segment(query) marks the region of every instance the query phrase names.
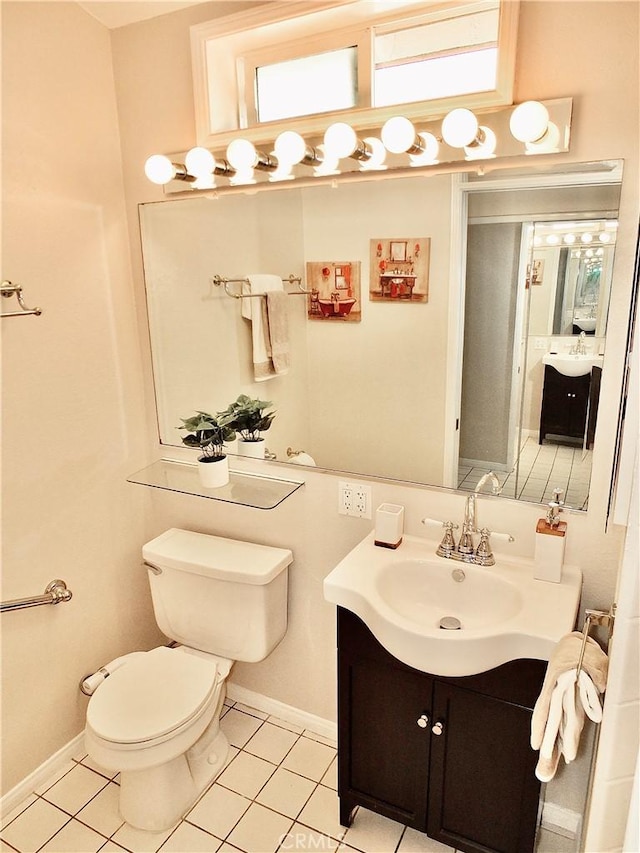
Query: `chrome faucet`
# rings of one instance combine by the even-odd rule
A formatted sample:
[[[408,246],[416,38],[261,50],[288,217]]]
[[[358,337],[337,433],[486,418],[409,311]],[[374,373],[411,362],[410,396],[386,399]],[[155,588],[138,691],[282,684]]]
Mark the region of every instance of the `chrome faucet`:
[[[436,551],[437,555],[444,558],[457,560],[484,566],[490,566],[495,564],[495,558],[492,551],[490,541],[491,531],[487,528],[479,529],[477,521],[477,497],[487,482],[491,482],[492,486],[491,495],[499,495],[501,491],[501,485],[495,473],[490,471],[480,479],[475,489],[466,499],[464,517],[460,539],[456,545],[452,532],[459,526],[450,521],[442,522],[427,518],[421,520],[423,524],[432,523],[441,525],[444,529],[445,533]],[[511,534],[501,533],[492,534],[511,542],[515,541]],[[476,547],[474,540],[474,534],[480,534],[480,540]]]
[[[586,332],[582,331],[579,336],[578,341],[572,346],[570,350],[570,354],[584,355],[587,351],[585,341],[585,333]]]
[[[492,486],[491,495],[498,495],[502,492],[502,487],[497,476],[493,471],[489,471],[480,478],[474,490],[474,495],[480,494],[487,482],[491,481]]]

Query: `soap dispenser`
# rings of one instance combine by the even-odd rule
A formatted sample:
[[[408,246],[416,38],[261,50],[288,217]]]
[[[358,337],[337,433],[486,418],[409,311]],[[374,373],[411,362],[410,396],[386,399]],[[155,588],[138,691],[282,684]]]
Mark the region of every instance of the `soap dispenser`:
[[[559,583],[561,579],[567,527],[567,523],[560,520],[559,515],[564,504],[560,497],[562,489],[554,489],[554,499],[548,503],[549,508],[546,517],[538,520],[535,537],[534,578],[545,581]]]

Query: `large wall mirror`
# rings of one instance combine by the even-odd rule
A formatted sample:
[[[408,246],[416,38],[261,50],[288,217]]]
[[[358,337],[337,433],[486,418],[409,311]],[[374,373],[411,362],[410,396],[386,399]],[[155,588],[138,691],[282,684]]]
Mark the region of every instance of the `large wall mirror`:
[[[241,393],[271,401],[277,413],[265,442],[279,463],[296,464],[302,450],[324,469],[439,486],[473,488],[484,471],[496,470],[506,496],[543,502],[555,486],[565,489],[570,506],[586,507],[593,437],[588,428],[598,414],[595,376],[602,365],[621,174],[620,163],[591,164],[569,186],[542,173],[523,175],[521,187],[511,175],[505,187],[478,177],[463,181],[468,205],[457,205],[458,182],[446,174],[267,190],[253,194],[229,193],[216,198],[199,195],[139,206],[160,440],[163,445],[181,446],[180,422],[198,410],[221,411]],[[243,316],[243,302],[212,282],[215,276],[238,280],[261,273],[300,277],[315,299],[286,282],[290,365],[288,372],[256,383],[253,371],[251,322]],[[587,410],[585,423],[565,430],[552,421],[540,442],[546,375],[554,355],[560,384],[575,379],[558,371],[580,373],[582,353],[596,357],[586,372]],[[325,272],[330,279],[339,269],[349,292],[328,288],[331,311],[318,311]],[[464,332],[457,343],[450,340],[451,307],[464,305]],[[452,240],[452,210],[466,211],[463,246]],[[452,408],[451,352],[460,366],[459,403]],[[460,254],[461,280],[452,277],[451,254]],[[581,482],[579,498],[574,495],[566,467]]]

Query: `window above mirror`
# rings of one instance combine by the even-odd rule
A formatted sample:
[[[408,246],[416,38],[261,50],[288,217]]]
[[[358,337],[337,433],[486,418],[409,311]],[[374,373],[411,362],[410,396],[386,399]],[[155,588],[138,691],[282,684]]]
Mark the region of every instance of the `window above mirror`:
[[[459,105],[471,108],[499,106],[512,103],[519,0],[462,0],[447,5],[421,0],[371,3],[363,0],[331,2],[274,2],[247,13],[223,17],[191,28],[191,33],[198,144],[205,146],[223,145],[238,130],[254,142],[273,138],[273,133],[286,126],[301,133],[317,131],[319,120],[325,128],[328,119],[347,117],[356,129],[387,119],[399,103],[409,118],[439,116]]]

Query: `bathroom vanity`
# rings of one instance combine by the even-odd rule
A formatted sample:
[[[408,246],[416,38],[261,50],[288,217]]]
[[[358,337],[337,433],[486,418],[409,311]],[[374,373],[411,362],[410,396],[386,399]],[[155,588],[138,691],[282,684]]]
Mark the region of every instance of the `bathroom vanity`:
[[[534,850],[540,786],[534,772],[538,756],[529,746],[531,714],[542,684],[547,663],[539,660],[514,660],[481,674],[459,677],[433,676],[406,665],[385,650],[358,616],[339,606],[338,611],[338,742],[340,822],[349,825],[354,807],[360,805],[423,832],[438,841],[465,853],[523,853]]]
[[[583,439],[587,432],[587,446],[592,446],[595,433],[595,421],[600,387],[601,367],[594,366],[589,373],[573,376],[565,375],[549,364],[545,366],[543,392],[540,421],[539,443],[542,444],[547,435],[553,435]]]

